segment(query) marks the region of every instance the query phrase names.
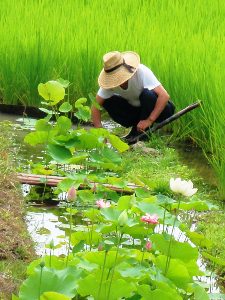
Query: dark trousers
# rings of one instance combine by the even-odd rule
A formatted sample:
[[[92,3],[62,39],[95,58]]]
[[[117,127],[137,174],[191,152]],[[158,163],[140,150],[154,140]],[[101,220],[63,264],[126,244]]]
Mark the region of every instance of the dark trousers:
[[[104,100],[103,106],[113,120],[117,123],[125,127],[136,126],[140,120],[144,120],[148,118],[150,114],[153,110],[155,106],[158,96],[153,90],[144,89],[142,93],[141,93],[139,97],[141,105],[140,107],[135,107],[129,104],[126,99],[115,95],[109,98]],[[155,122],[159,123],[166,119],[174,114],[175,108],[173,102],[169,100],[166,106],[160,115]]]

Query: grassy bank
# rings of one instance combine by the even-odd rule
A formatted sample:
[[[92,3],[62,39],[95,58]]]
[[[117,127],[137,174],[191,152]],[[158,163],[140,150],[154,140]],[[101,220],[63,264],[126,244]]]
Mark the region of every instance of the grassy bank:
[[[0,216],[1,214],[0,223],[0,299],[11,299],[11,293],[14,291],[24,278],[27,262],[31,260],[34,256],[32,245],[32,243],[28,235],[24,220],[24,206],[23,199],[20,188],[16,179],[14,165],[12,159],[13,150],[12,147],[12,128],[8,125],[0,124],[0,158],[1,156],[0,165]]]

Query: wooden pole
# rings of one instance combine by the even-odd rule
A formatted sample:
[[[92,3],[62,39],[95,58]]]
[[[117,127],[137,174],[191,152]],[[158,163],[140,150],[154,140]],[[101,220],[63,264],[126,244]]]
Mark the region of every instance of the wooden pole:
[[[202,101],[198,101],[188,106],[180,111],[179,111],[170,117],[160,123],[157,124],[153,127],[148,130],[149,131],[144,132],[136,137],[132,139],[129,140],[128,144],[133,144],[137,142],[142,138],[147,135],[149,135],[157,130],[174,121],[181,117],[181,116],[194,109],[200,106],[201,102]]]

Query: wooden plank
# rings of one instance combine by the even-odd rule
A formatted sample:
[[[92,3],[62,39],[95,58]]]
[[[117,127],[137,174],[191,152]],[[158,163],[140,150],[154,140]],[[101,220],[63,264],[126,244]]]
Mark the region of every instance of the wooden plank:
[[[23,173],[19,173],[18,172],[17,177],[20,183],[24,184],[35,185],[45,185],[55,187],[61,181],[67,177],[64,177],[48,175],[29,174]],[[94,182],[89,182],[92,184],[98,186],[98,185],[102,185],[107,188],[114,191],[128,194],[132,194],[135,188],[141,187],[131,183],[127,184],[127,189],[119,188],[114,186],[110,184],[102,184]],[[86,184],[81,184],[79,188],[82,189],[89,188]]]

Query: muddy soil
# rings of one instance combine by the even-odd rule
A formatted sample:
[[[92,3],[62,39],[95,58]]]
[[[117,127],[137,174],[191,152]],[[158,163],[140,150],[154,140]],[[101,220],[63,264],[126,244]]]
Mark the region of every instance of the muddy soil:
[[[21,267],[21,263],[25,265],[34,258],[33,244],[30,237],[29,237],[24,219],[25,213],[25,207],[23,198],[21,188],[16,178],[15,166],[13,163],[13,152],[14,150],[12,146],[13,139],[12,128],[8,125],[0,124],[0,299],[11,299],[11,293],[15,291],[19,282],[13,278],[13,272],[8,270],[7,266],[12,265],[16,268],[17,262]]]

